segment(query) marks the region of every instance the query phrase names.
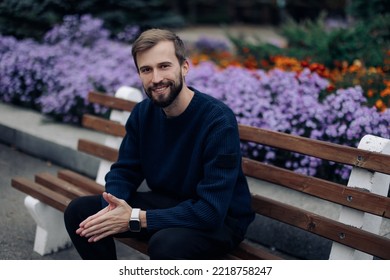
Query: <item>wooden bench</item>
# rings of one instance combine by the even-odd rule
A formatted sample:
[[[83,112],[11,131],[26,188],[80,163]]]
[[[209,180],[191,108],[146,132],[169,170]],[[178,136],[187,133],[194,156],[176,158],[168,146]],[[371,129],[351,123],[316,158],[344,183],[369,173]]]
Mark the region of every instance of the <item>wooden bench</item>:
[[[333,242],[332,248],[329,254],[330,259],[368,259],[373,258],[390,259],[390,231],[380,232],[381,225],[390,225],[390,200],[388,196],[390,177],[390,140],[367,135],[363,138],[358,148],[354,148],[258,128],[239,125],[240,137],[243,142],[251,142],[284,150],[320,158],[324,160],[354,166],[347,186],[325,180],[292,172],[286,169],[243,157],[243,170],[250,181],[253,207],[259,217],[265,217],[299,229],[307,233],[317,235]],[[97,143],[83,139],[79,139],[78,150],[102,158],[102,166],[99,170],[96,181],[70,170],[60,170],[56,176],[46,173],[37,174],[34,182],[25,178],[12,178],[12,186],[45,205],[43,212],[53,208],[61,215],[71,199],[84,195],[101,193],[104,189],[102,180],[110,165],[117,157],[119,143],[125,133],[124,122],[136,102],[91,91],[88,101],[112,108],[111,119],[106,119],[91,115],[83,116],[83,127],[106,133],[109,141],[105,143]],[[296,257],[293,252],[282,252],[280,248],[271,248],[261,243],[262,237],[257,240],[246,240],[231,254],[225,257],[229,259],[263,259],[306,258],[301,256]],[[297,193],[299,198],[312,197],[338,207],[339,217],[331,218],[326,213],[321,213],[322,209],[310,210],[303,208],[300,201],[295,206],[278,198],[272,198],[272,185]],[[133,239],[120,239],[120,241],[145,254],[147,253],[147,244]],[[114,120],[113,114],[124,110],[127,115],[122,115],[122,121]],[[271,195],[262,195],[264,183],[271,187]],[[66,239],[63,244],[70,243]]]

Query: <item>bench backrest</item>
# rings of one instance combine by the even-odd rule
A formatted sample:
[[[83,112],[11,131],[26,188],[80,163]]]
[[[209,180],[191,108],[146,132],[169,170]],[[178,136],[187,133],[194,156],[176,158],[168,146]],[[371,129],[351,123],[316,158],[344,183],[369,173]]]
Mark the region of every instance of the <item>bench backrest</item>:
[[[390,219],[390,198],[382,194],[377,194],[357,188],[302,174],[247,158],[243,158],[243,170],[248,177],[282,186],[300,193],[331,202],[364,214],[368,213],[381,219]],[[349,224],[329,218],[325,215],[306,210],[302,207],[294,206],[253,192],[252,204],[255,211],[259,214],[282,222],[326,238],[353,249],[384,259],[390,259],[390,239]],[[324,160],[353,166],[354,169],[364,170],[370,174],[387,174],[384,185],[389,185],[388,180],[390,172],[390,156],[378,152],[340,145],[293,135],[243,125],[239,125],[240,139],[244,142],[251,142],[275,148],[315,157]],[[83,118],[83,126],[120,138],[125,135],[125,129],[123,123],[86,114]],[[78,149],[107,161],[114,162],[118,155],[118,147],[110,147],[104,144],[80,139]],[[89,95],[89,101],[117,110],[122,110],[130,112],[137,103],[92,91]],[[338,258],[337,254],[333,257]]]
[[[390,219],[390,198],[385,195],[380,195],[358,188],[344,185],[310,176],[300,174],[275,166],[244,158],[243,163],[244,173],[248,176],[279,185],[312,196],[353,209],[362,213],[369,213],[378,217]],[[267,198],[254,195],[254,205],[257,213],[261,214],[316,234],[347,246],[351,247],[378,257],[388,259],[390,255],[390,239],[378,235],[356,227],[348,221],[340,222],[305,210],[305,209],[287,205],[276,201],[271,201]],[[240,136],[242,140],[253,142],[330,161],[351,165],[356,169],[363,169],[372,174],[377,172],[389,174],[390,168],[390,156],[374,152],[306,138],[283,133],[240,125]],[[381,184],[388,189],[390,176],[386,175],[387,179]]]

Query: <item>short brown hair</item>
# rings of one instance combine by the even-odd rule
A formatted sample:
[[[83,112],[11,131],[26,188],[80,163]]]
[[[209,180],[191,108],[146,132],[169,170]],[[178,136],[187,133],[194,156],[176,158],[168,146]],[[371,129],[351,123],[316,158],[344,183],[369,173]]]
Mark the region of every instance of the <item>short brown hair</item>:
[[[132,46],[132,53],[135,64],[138,72],[138,66],[136,57],[138,53],[148,50],[153,47],[158,43],[162,41],[172,41],[174,44],[175,54],[181,66],[186,59],[186,50],[183,41],[176,34],[168,30],[152,28],[141,33]]]

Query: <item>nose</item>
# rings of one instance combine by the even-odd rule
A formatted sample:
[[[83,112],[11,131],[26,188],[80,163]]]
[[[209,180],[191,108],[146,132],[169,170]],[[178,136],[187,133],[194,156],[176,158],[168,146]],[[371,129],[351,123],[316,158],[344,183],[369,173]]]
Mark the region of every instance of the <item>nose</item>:
[[[156,84],[161,82],[163,80],[161,75],[159,71],[158,70],[154,70],[152,76],[152,82]]]

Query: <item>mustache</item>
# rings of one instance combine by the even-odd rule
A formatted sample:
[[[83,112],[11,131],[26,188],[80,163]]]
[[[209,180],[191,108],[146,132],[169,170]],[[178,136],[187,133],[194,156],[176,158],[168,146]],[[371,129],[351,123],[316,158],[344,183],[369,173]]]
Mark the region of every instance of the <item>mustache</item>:
[[[162,86],[172,86],[173,84],[172,82],[168,81],[164,82],[162,82],[155,84],[148,88],[151,90],[154,90]]]

